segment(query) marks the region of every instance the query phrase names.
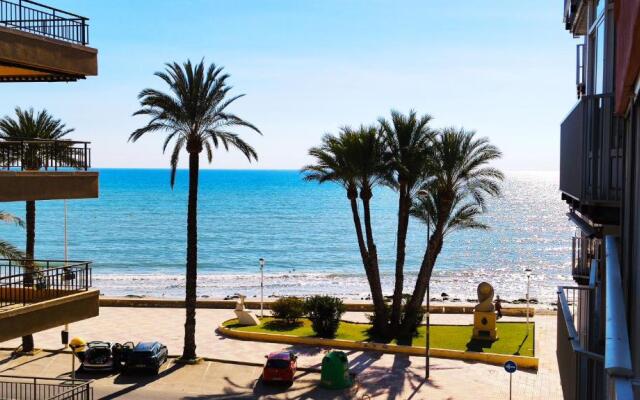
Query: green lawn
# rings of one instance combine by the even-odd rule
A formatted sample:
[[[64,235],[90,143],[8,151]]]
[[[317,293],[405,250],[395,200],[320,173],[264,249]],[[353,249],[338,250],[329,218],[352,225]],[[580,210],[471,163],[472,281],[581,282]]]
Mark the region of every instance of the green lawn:
[[[481,341],[471,340],[472,325],[455,326],[451,325],[432,325],[430,332],[431,348],[437,348],[459,350],[467,350],[505,354],[514,354],[526,356],[534,356],[533,347],[533,333],[534,325],[531,326],[531,335],[527,336],[526,323],[503,323],[497,322],[497,326],[499,339],[493,343]],[[301,320],[298,326],[284,326],[272,318],[261,318],[262,324],[258,326],[237,326],[237,320],[228,321],[224,325],[228,328],[251,332],[274,333],[305,337],[311,337],[315,336],[309,320],[305,319]],[[368,333],[370,325],[341,322],[336,338],[357,341],[368,341],[372,340]],[[425,326],[420,326],[419,335],[414,339],[413,346],[425,347]]]

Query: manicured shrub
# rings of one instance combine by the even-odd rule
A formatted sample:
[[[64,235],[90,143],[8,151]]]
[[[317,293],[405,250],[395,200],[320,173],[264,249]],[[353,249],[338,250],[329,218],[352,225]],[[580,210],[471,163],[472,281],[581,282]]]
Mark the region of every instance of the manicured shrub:
[[[303,317],[305,312],[305,303],[302,299],[294,297],[282,297],[273,302],[271,306],[272,315],[275,319],[283,321],[288,324],[293,324],[297,323],[299,319]]]
[[[305,306],[306,313],[312,323],[312,328],[317,336],[324,338],[334,338],[337,332],[341,318],[345,311],[345,307],[341,299],[329,296],[321,296],[317,295],[306,299]]]

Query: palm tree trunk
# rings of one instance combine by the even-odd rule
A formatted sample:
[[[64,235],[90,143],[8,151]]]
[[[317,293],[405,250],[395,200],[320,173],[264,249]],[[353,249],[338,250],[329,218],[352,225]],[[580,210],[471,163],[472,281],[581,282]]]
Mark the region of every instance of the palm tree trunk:
[[[402,298],[404,286],[404,268],[406,252],[406,240],[409,221],[410,198],[406,184],[401,183],[399,193],[399,202],[398,221],[396,247],[395,283],[393,297],[391,317],[391,329],[395,331],[399,327],[402,313]]]
[[[35,266],[33,261],[35,252],[34,253],[35,245],[35,226],[36,212],[35,201],[26,201],[26,257],[27,261],[25,264],[25,273],[23,279],[23,286],[28,287],[33,287],[34,279],[33,273],[35,269]],[[22,336],[22,351],[29,352],[34,350],[34,341],[32,335]]]
[[[35,252],[35,228],[36,210],[35,201],[26,201],[26,256],[27,262],[25,263],[26,269],[24,279],[24,286],[32,286],[34,279],[33,280],[34,265],[33,261]]]
[[[410,344],[413,336],[413,328],[417,322],[418,315],[427,290],[436,260],[442,249],[444,237],[442,226],[437,226],[429,241],[420,269],[411,298],[405,307],[405,315],[397,334],[398,343],[403,344]]]
[[[372,268],[371,266],[372,258],[365,243],[357,202],[357,195],[355,189],[348,189],[348,197],[350,201],[351,209],[359,247],[363,264],[369,285],[374,306],[374,313],[376,317],[374,321],[374,329],[379,335],[386,334],[387,329],[386,320],[387,322],[386,310],[379,277],[372,274]],[[376,270],[377,268],[377,258],[376,260]]]
[[[199,153],[195,152],[189,152],[189,190],[188,205],[187,228],[187,253],[186,276],[186,293],[185,300],[186,312],[184,346],[182,357],[183,360],[194,360],[196,357],[196,345],[195,338],[196,318],[197,263],[197,200],[198,186],[199,164]]]
[[[360,194],[363,202],[365,228],[369,258],[369,280],[374,308],[374,312],[376,317],[374,321],[375,325],[374,329],[376,333],[384,338],[389,338],[390,334],[387,311],[382,291],[377,254],[377,248],[373,236],[372,229],[370,208],[371,190],[367,189]]]

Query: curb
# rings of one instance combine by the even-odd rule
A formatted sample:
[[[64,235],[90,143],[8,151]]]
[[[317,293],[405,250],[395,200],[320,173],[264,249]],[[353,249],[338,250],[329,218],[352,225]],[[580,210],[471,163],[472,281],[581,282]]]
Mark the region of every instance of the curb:
[[[299,344],[320,347],[326,347],[362,351],[373,351],[392,354],[402,354],[412,356],[425,356],[425,349],[420,347],[390,344],[367,342],[358,342],[340,339],[327,339],[312,337],[301,337],[289,335],[251,332],[237,331],[220,325],[216,331],[227,337],[243,340],[252,341],[278,343],[295,345]],[[514,361],[520,369],[538,370],[539,359],[535,357],[478,352],[431,348],[429,354],[434,357],[441,358],[483,362],[483,363],[502,366],[508,360]]]

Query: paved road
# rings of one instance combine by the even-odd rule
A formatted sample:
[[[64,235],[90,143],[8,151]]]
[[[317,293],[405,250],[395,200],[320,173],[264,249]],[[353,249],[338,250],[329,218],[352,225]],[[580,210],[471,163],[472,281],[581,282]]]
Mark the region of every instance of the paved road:
[[[368,393],[372,398],[391,399],[508,399],[508,377],[502,367],[444,359],[432,359],[431,378],[428,384],[424,384],[424,358],[363,352],[349,352],[350,370],[357,373],[360,384],[359,394]],[[255,383],[261,371],[256,367],[244,367],[211,362],[200,366],[172,367],[158,379],[148,379],[138,382],[116,376],[102,378],[96,384],[96,391],[102,395],[120,394],[120,398],[195,398],[222,398],[226,393],[230,396],[243,395],[252,398],[327,398],[333,398],[331,394],[321,393],[317,388],[318,374],[304,374],[293,388],[282,393],[261,393],[262,388]],[[181,354],[184,310],[172,309],[101,308],[99,317],[71,325],[71,336],[78,335],[88,340],[124,341],[157,339],[168,345],[171,354]],[[311,347],[249,342],[224,338],[215,333],[215,329],[222,321],[234,317],[231,310],[200,309],[197,314],[197,339],[199,355],[220,359],[263,363],[265,353],[285,348],[293,350],[300,354],[299,362],[302,367],[319,367],[325,350]],[[536,350],[541,360],[539,373],[517,372],[514,377],[514,399],[534,399],[549,400],[562,398],[555,356],[555,316],[536,316]],[[27,365],[41,365],[40,369],[28,370],[46,376],[56,376],[69,371],[69,365],[58,361],[56,355],[16,367],[17,359],[0,366],[0,373],[23,373]],[[55,349],[60,347],[59,328],[35,334],[37,347]],[[432,323],[470,323],[471,315],[436,315],[432,315]],[[365,320],[364,314],[350,313],[345,318],[352,320]],[[17,347],[19,340],[0,343],[0,347]]]

